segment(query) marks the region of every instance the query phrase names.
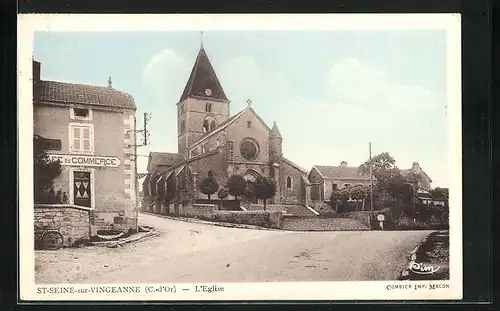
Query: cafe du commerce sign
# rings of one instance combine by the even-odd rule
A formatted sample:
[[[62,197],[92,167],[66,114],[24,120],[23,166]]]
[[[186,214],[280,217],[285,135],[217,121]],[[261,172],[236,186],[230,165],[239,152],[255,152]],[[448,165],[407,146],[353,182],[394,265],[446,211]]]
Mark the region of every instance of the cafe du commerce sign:
[[[77,166],[100,167],[120,167],[120,159],[116,157],[84,155],[68,155],[52,154],[48,156],[50,160],[59,160],[61,165],[68,166]]]

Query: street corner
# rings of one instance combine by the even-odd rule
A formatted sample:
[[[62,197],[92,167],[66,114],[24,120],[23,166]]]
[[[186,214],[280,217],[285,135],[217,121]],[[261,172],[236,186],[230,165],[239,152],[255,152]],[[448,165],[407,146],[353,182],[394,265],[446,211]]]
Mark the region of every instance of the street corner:
[[[445,230],[443,231],[435,231],[431,233],[419,244],[414,248],[409,257],[409,262],[406,268],[402,272],[399,278],[401,280],[449,280],[449,231]]]
[[[94,237],[94,241],[87,243],[87,246],[105,247],[112,248],[116,248],[125,246],[132,243],[136,243],[141,242],[146,240],[160,235],[161,233],[160,231],[150,226],[139,226],[137,232],[129,235],[122,235],[124,234],[107,236],[105,235],[97,235]]]

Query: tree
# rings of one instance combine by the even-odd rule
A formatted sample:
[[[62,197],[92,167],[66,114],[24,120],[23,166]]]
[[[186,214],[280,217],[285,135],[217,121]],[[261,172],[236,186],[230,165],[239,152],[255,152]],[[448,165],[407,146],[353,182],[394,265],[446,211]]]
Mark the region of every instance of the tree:
[[[338,189],[334,191],[333,191],[330,198],[331,206],[335,206],[335,211],[338,212],[339,203],[342,205],[346,203],[350,196],[349,192],[345,189]]]
[[[258,178],[254,184],[255,197],[263,200],[263,204],[264,212],[266,209],[266,205],[267,199],[273,198],[276,193],[276,182],[273,178],[267,177],[260,177],[262,178]]]
[[[229,192],[227,188],[223,187],[219,189],[217,193],[218,198],[221,200],[220,205],[220,209],[222,209],[222,200],[224,200],[229,194]]]
[[[365,201],[367,197],[370,193],[370,189],[369,186],[355,186],[351,188],[350,191],[351,198],[358,201],[362,201],[362,210],[366,209],[365,208]]]
[[[216,193],[219,188],[219,186],[213,175],[211,171],[209,171],[207,178],[206,178],[200,183],[199,187],[201,192],[204,194],[208,195],[208,199],[210,199],[212,194]]]
[[[247,187],[247,183],[244,178],[240,175],[232,175],[228,180],[225,187],[228,189],[229,194],[235,197],[235,201],[237,198],[245,193]]]
[[[53,180],[61,174],[62,170],[59,160],[51,160],[45,152],[43,138],[38,136],[34,136],[33,154],[34,162],[34,198],[36,203],[66,203],[67,199],[66,194],[59,191],[55,194]]]
[[[395,168],[395,160],[387,151],[372,157],[372,171],[374,176],[378,179],[380,177],[376,175],[378,175],[381,173],[393,170]],[[362,174],[369,174],[370,160],[366,160],[358,169]]]
[[[449,189],[447,188],[443,188],[437,187],[429,191],[433,199],[438,200],[442,200],[447,201],[449,198]]]

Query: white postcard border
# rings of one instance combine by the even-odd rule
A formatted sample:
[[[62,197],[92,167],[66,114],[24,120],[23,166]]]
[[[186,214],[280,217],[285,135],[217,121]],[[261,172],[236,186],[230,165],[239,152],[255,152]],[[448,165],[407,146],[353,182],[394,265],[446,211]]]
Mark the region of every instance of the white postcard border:
[[[379,300],[462,299],[462,244],[461,153],[461,18],[459,14],[351,14],[347,15],[325,14],[290,15],[286,14],[260,15],[86,15],[55,14],[22,14],[18,20],[18,106],[19,206],[19,283],[21,300],[152,300],[355,300]],[[68,293],[64,294],[40,294],[40,288],[52,286],[59,288],[64,285],[75,290],[89,288],[93,285],[72,284],[36,285],[34,279],[33,219],[32,172],[32,138],[33,132],[32,89],[31,85],[33,40],[35,31],[121,31],[227,30],[229,26],[231,31],[242,30],[316,30],[325,29],[334,30],[391,29],[443,29],[447,34],[448,150],[450,170],[457,173],[450,188],[450,244],[450,280],[435,282],[403,281],[297,282],[189,284],[121,284],[125,286],[141,286],[141,292],[136,294],[91,293],[83,294]],[[208,293],[195,293],[181,290],[198,285],[213,285],[224,287],[224,291]],[[148,286],[163,286],[175,286],[179,293],[146,293]],[[388,286],[410,284],[414,289],[416,284],[426,284],[426,290],[404,289],[389,289]]]

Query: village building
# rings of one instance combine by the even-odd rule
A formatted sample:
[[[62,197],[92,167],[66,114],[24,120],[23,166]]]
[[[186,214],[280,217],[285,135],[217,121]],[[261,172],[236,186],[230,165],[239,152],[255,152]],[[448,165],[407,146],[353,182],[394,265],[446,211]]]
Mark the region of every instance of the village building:
[[[136,107],[132,96],[113,88],[110,77],[107,86],[97,86],[40,80],[40,62],[33,61],[33,90],[34,138],[43,141],[44,149],[51,159],[61,161],[62,172],[54,182],[55,191],[61,191],[67,195],[69,206],[76,206],[92,211],[90,224],[94,230],[114,228],[124,230],[135,229],[137,225],[136,190],[136,166],[135,115]]]
[[[432,188],[432,180],[427,174],[421,167],[418,162],[413,162],[412,167],[408,169],[401,170],[401,174],[404,178],[410,174],[415,174],[419,176],[418,185],[418,189],[422,191],[423,192],[427,192],[431,190]]]
[[[285,157],[282,150],[283,139],[276,123],[270,127],[261,119],[248,101],[248,107],[230,116],[230,102],[222,87],[203,47],[201,46],[188,80],[177,106],[177,131],[178,153],[151,152],[148,161],[148,175],[143,182],[144,206],[146,210],[155,210],[168,213],[176,212],[178,205],[187,204],[186,200],[208,199],[207,195],[199,192],[198,183],[210,174],[217,180],[220,187],[224,186],[229,177],[236,174],[243,176],[248,181],[254,181],[261,177],[273,177],[278,185],[275,197],[269,200],[271,204],[281,204],[298,205],[304,208],[308,203],[310,189],[306,171]],[[159,200],[170,206],[161,208]],[[233,199],[230,195],[227,200]]]
[[[340,166],[332,166],[314,165],[308,175],[308,179],[311,184],[311,199],[314,201],[329,201],[332,193],[333,192],[339,189],[346,188],[359,185],[364,186],[370,186],[370,178],[369,174],[361,174],[357,167],[348,166],[347,161],[342,161]],[[377,178],[373,177],[373,181],[375,182]]]
[[[308,175],[308,178],[311,184],[311,200],[316,201],[329,201],[332,193],[338,189],[348,188],[354,186],[370,186],[370,174],[362,174],[357,166],[348,166],[346,161],[342,161],[340,166],[334,166],[314,165]],[[419,176],[417,196],[419,199],[427,201],[428,199],[432,181],[430,178],[420,166],[418,162],[414,162],[411,169],[400,170],[402,177],[408,176],[411,172]],[[372,179],[374,186],[378,180],[373,175]]]

